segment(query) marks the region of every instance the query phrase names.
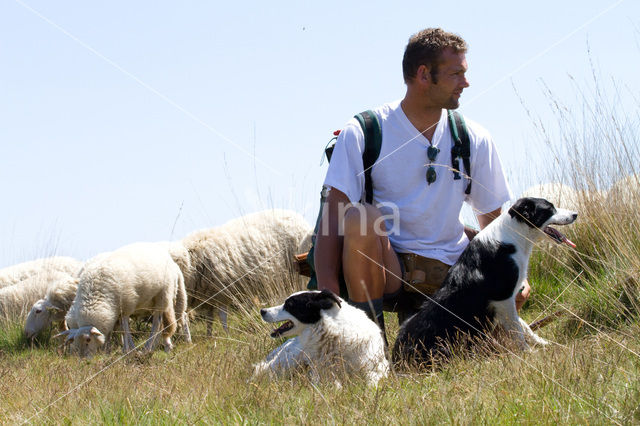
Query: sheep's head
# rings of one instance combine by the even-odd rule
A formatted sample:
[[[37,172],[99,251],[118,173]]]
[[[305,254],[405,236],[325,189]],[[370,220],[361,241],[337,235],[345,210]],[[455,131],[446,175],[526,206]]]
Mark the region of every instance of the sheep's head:
[[[44,299],[40,299],[32,307],[27,317],[25,324],[25,334],[27,338],[32,339],[41,331],[48,326],[54,321],[62,320],[64,311],[52,305],[51,303]]]
[[[85,326],[75,329],[67,330],[55,336],[56,338],[63,337],[65,338],[63,346],[70,346],[71,352],[83,357],[91,358],[105,343],[106,341],[105,335],[99,331],[96,327],[90,326]]]

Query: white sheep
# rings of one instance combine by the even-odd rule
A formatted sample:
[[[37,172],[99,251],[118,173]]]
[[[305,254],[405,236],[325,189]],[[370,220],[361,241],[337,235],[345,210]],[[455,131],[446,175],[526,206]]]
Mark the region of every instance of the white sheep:
[[[608,206],[612,206],[613,210],[615,210],[623,206],[633,206],[637,205],[640,198],[640,174],[632,174],[617,180],[607,192],[606,200]]]
[[[71,305],[76,294],[78,282],[78,277],[58,272],[59,278],[51,281],[46,291],[44,298],[35,302],[28,315],[25,324],[25,334],[27,338],[32,339],[43,330],[55,322],[60,322],[61,329],[66,330],[65,316]]]
[[[60,271],[72,275],[76,275],[82,267],[82,262],[70,257],[57,256],[29,261],[6,267],[0,270],[0,288],[16,284],[36,274],[51,271]]]
[[[24,317],[34,303],[45,295],[48,288],[58,282],[66,281],[72,279],[72,276],[64,272],[56,270],[43,270],[38,273],[33,274],[27,278],[20,281],[16,284],[9,286],[0,289],[0,318],[13,321]]]
[[[225,329],[227,328],[226,313],[227,306],[234,305],[238,306],[255,297],[257,291],[267,283],[280,282],[294,284],[281,290],[284,295],[303,288],[305,280],[297,275],[293,267],[293,258],[301,242],[309,232],[311,228],[301,215],[295,212],[286,210],[266,210],[234,219],[219,227],[197,231],[185,237],[182,241],[189,253],[193,272],[190,277],[185,277],[190,309],[202,310],[207,320],[207,334],[212,335],[211,322],[216,308]]]
[[[136,243],[121,248],[112,252],[99,255],[88,261],[80,274],[76,296],[66,316],[66,321],[70,328],[55,337],[66,337],[65,344],[71,344],[74,350],[81,356],[91,356],[105,344],[119,319],[124,333],[124,343],[123,347],[125,354],[134,349],[134,345],[129,326],[129,319],[133,314],[151,313],[153,317],[151,335],[146,343],[145,350],[149,351],[153,349],[158,333],[162,332],[165,351],[172,350],[171,337],[176,331],[176,314],[174,306],[179,288],[184,286],[183,274],[168,252],[166,245],[154,243]],[[163,321],[164,328],[159,330]]]
[[[55,322],[60,322],[60,327],[63,331],[68,329],[65,319],[65,316],[70,308],[77,291],[78,278],[65,275],[58,280],[53,281],[48,288],[44,298],[37,301],[30,310],[25,323],[25,334],[27,338],[33,338],[41,331]],[[178,323],[186,342],[190,343],[191,339],[187,312],[187,298],[183,282],[176,294],[174,309],[177,315],[181,314]],[[174,261],[178,264],[183,273],[190,273],[191,268],[188,253],[181,243],[159,243],[167,248]]]
[[[572,210],[579,210],[580,201],[579,196],[579,192],[567,185],[556,182],[549,183],[545,183],[533,186],[525,190],[518,198],[527,197],[534,197],[547,199],[549,201],[554,204],[554,206]]]

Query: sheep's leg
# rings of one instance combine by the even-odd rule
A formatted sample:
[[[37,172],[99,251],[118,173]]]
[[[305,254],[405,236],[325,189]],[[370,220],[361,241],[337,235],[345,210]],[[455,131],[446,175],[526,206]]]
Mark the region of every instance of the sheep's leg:
[[[123,331],[123,351],[125,354],[135,349],[135,347],[131,333],[129,323],[129,317],[124,315],[121,319],[121,327]]]
[[[192,342],[189,325],[189,320],[188,313],[186,312],[182,312],[181,317],[182,315],[181,325],[184,338],[187,343],[191,343]]]
[[[154,313],[152,319],[153,317],[152,323],[151,334],[145,345],[145,351],[151,352],[155,346],[156,342],[159,332],[162,321],[162,313]]]
[[[227,318],[228,316],[227,311],[227,307],[223,305],[219,307],[218,308],[218,315],[221,322],[223,326],[224,330],[228,332],[228,327]]]
[[[210,307],[207,308],[205,315],[205,321],[207,325],[207,329],[206,333],[208,337],[211,337],[212,335],[213,312],[213,310],[216,308]]]
[[[105,343],[104,350],[106,354],[110,354],[111,350],[111,333],[107,333],[105,336]]]

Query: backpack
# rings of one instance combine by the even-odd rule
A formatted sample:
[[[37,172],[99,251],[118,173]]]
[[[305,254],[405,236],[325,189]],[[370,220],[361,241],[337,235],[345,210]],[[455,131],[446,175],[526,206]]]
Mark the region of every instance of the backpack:
[[[365,146],[363,154],[363,163],[365,183],[365,193],[364,202],[372,204],[373,200],[373,184],[371,176],[372,168],[379,156],[382,142],[382,131],[380,122],[376,114],[371,109],[354,115],[363,130]],[[456,111],[447,110],[450,131],[454,144],[451,150],[452,167],[455,181],[461,179],[459,164],[460,157],[469,181],[464,193],[469,195],[471,190],[470,143],[468,132],[462,115]],[[320,208],[314,229],[312,240],[312,246],[308,253],[296,256],[299,271],[305,270],[301,274],[311,277],[306,288],[313,290],[317,289],[317,281],[314,262],[315,237],[319,228],[323,206],[327,196],[326,188],[322,188],[320,202]],[[340,130],[337,130],[325,149],[325,154],[329,163]],[[348,297],[347,289],[343,274],[340,274],[340,296],[347,301]],[[303,266],[299,264],[303,262],[307,264]]]

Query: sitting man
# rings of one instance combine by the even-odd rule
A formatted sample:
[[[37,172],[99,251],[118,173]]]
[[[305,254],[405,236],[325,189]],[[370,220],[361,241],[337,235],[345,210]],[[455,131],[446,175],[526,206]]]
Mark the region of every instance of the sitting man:
[[[341,285],[346,285],[350,303],[364,310],[384,329],[382,311],[387,310],[401,310],[405,317],[418,309],[425,297],[438,289],[449,268],[457,259],[469,242],[460,214],[464,202],[468,203],[476,213],[480,228],[487,226],[501,212],[501,207],[511,196],[496,149],[488,132],[476,123],[466,120],[470,144],[470,176],[466,176],[463,169],[456,177],[450,153],[454,143],[449,126],[447,111],[458,108],[461,93],[469,84],[465,76],[467,69],[465,41],[458,36],[439,29],[426,29],[411,37],[404,53],[403,74],[407,89],[403,100],[384,105],[374,110],[382,128],[382,145],[377,161],[372,168],[373,204],[364,203],[363,151],[365,134],[356,119],[349,121],[337,139],[324,184],[328,192],[317,234],[314,260],[318,287],[339,294]],[[530,292],[527,284],[516,301],[520,307]],[[473,183],[470,193],[466,193],[469,183]]]

